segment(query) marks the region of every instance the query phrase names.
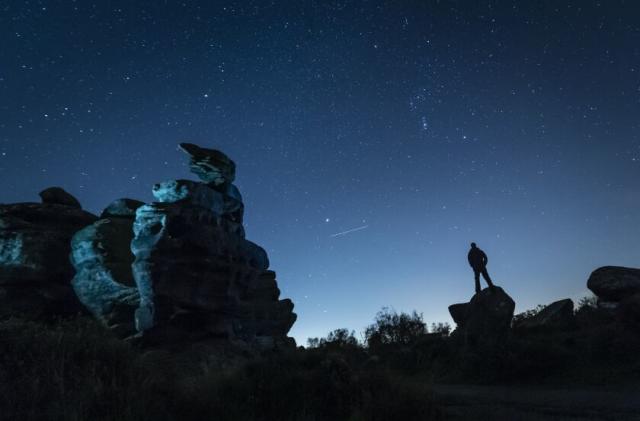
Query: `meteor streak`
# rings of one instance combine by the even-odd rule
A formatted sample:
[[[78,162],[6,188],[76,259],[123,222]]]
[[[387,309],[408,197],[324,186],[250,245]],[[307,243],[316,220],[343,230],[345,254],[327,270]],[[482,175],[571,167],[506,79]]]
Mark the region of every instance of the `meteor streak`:
[[[336,237],[346,235],[355,232],[363,230],[369,227],[369,225],[366,225],[362,226],[351,229],[341,232],[330,235],[330,237]]]

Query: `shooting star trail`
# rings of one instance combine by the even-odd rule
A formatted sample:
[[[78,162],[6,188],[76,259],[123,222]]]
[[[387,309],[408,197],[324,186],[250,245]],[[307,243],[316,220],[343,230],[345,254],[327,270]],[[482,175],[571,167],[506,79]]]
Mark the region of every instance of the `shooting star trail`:
[[[365,225],[355,228],[351,229],[341,232],[330,235],[331,238],[345,235],[355,232],[363,230],[369,227],[369,225]]]

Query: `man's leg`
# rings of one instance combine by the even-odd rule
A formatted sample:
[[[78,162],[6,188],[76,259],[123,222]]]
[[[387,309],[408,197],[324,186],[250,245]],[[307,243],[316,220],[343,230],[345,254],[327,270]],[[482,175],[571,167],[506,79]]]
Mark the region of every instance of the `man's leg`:
[[[494,287],[493,283],[488,273],[486,268],[484,268],[481,273],[482,273],[482,275],[485,280],[490,288],[493,289]]]
[[[474,269],[475,288],[476,293],[478,293],[481,291],[480,282],[480,271]]]

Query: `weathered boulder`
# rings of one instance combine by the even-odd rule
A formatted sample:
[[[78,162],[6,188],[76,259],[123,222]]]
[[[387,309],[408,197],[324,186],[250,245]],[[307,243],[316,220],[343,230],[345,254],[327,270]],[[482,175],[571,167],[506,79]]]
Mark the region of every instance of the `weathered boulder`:
[[[213,149],[202,148],[194,144],[186,143],[180,143],[180,148],[190,156],[190,165],[191,171],[197,175],[203,181],[216,186],[226,184],[231,184],[235,179],[235,171],[236,167],[234,162],[226,155],[220,151]]]
[[[458,304],[453,304],[448,307],[449,312],[453,320],[458,327],[463,327],[467,314],[469,303],[456,303]]]
[[[266,252],[260,247],[244,238],[242,223],[243,204],[239,191],[231,183],[235,176],[235,164],[222,153],[188,144],[181,144],[191,157],[191,168],[205,183],[186,180],[174,180],[156,184],[152,193],[160,201],[138,207],[133,227],[134,237],[130,245],[135,259],[131,268],[141,302],[135,312],[135,326],[147,338],[163,342],[196,341],[208,338],[225,338],[232,341],[240,341],[262,347],[289,346],[294,341],[286,336],[296,318],[291,300],[280,300],[274,271],[268,270],[269,262]]]
[[[139,304],[139,295],[133,276],[131,267],[134,257],[130,249],[130,244],[133,237],[134,210],[143,202],[134,201],[130,199],[119,199],[111,204],[103,211],[101,219],[76,233],[71,242],[71,260],[76,270],[76,274],[72,281],[72,285],[79,299],[84,305],[98,320],[121,336],[129,336],[135,333],[134,314]]]
[[[533,329],[547,327],[567,327],[572,323],[574,314],[573,316],[574,302],[570,299],[564,299],[552,303],[543,308],[542,310],[533,316],[514,323],[514,328]]]
[[[42,203],[49,204],[55,204],[67,206],[79,209],[81,209],[81,205],[79,201],[73,196],[60,187],[50,187],[40,192],[39,195],[41,197]]]
[[[196,145],[188,143],[181,143],[180,148],[190,156],[190,169],[195,174],[210,187],[223,194],[224,208],[223,213],[225,217],[239,224],[243,223],[244,204],[239,191],[233,183],[235,179],[235,173],[236,167],[234,162],[230,158],[220,151],[213,149],[202,148]]]
[[[458,318],[456,333],[464,338],[467,346],[489,348],[493,348],[502,342],[509,331],[515,307],[515,302],[501,287],[494,287],[485,289],[474,295],[469,303],[453,305],[452,317]]]
[[[53,315],[69,315],[80,311],[81,307],[69,283],[74,272],[69,260],[70,238],[79,230],[95,221],[95,216],[82,210],[77,206],[50,202],[48,203],[23,203],[0,205],[0,315],[5,316],[20,313],[27,316],[34,317]],[[46,200],[52,200],[46,193]]]
[[[611,266],[606,266],[597,269],[591,273],[586,286],[603,302],[612,302],[616,303],[621,301],[625,298],[640,293],[640,269]]]
[[[472,336],[476,338],[499,337],[504,335],[510,327],[511,321],[513,317],[515,306],[514,300],[499,287],[485,289],[473,296],[469,304],[465,326],[468,336]]]

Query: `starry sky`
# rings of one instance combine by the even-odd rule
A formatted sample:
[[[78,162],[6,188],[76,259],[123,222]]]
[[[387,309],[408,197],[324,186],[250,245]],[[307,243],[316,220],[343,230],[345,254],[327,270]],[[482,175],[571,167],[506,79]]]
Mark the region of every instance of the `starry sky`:
[[[236,183],[244,197],[247,237],[267,249],[284,297],[293,299],[299,319],[290,333],[301,343],[341,326],[360,332],[384,305],[399,311],[418,310],[428,322],[450,321],[447,305],[468,300],[473,293],[473,276],[465,257],[472,240],[489,254],[489,274],[516,300],[518,312],[562,298],[584,297],[589,272],[602,265],[640,266],[640,7],[636,1],[281,1],[4,1],[0,10],[0,202],[38,201],[37,192],[51,185],[61,186],[76,196],[85,208],[96,213],[120,196],[152,202],[151,186],[158,181],[192,177],[177,144],[184,141],[221,149],[237,162]]]

